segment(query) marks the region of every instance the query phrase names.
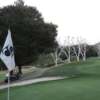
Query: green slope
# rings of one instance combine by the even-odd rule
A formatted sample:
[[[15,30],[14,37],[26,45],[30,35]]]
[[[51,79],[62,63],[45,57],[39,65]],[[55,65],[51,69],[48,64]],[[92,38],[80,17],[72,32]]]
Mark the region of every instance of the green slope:
[[[46,73],[45,75],[47,74],[51,76],[55,75],[59,75],[58,74],[60,70],[61,72],[60,74],[66,76],[72,74],[68,74],[66,70],[70,67],[73,69],[74,66],[77,69],[75,75],[78,77],[70,78],[66,79],[57,81],[45,82],[40,83],[26,86],[18,87],[11,88],[11,100],[100,100],[100,59],[98,58],[91,58],[93,59],[89,59],[85,62],[75,63],[69,64],[65,64],[65,65],[54,68],[49,69]],[[5,89],[0,91],[0,100],[6,100],[7,96],[7,90]],[[61,70],[62,68],[64,72],[65,70],[64,74],[62,74],[63,72]],[[69,71],[72,73],[70,70]],[[51,71],[52,70],[54,71]],[[74,74],[74,71],[73,72]],[[57,74],[54,74],[55,73]]]
[[[86,74],[97,74],[95,75],[100,74],[100,58],[91,58],[89,59],[85,62],[82,61],[78,63],[76,62],[69,64],[60,65],[60,66],[53,68],[51,68],[44,73],[43,76],[70,76],[68,77],[73,76],[79,76],[84,74],[88,75]]]

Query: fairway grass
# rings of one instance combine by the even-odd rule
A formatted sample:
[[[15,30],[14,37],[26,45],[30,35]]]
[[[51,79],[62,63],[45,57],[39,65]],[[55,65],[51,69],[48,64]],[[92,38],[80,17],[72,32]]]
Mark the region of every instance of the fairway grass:
[[[5,76],[5,72],[4,71],[0,71],[0,81],[4,80]]]
[[[78,62],[73,62],[69,64],[67,64],[59,65],[58,67],[54,67],[53,69],[53,67],[48,70],[45,72],[44,72],[42,76],[69,76],[70,77],[75,76],[76,77],[81,75],[82,74],[87,74],[85,75],[90,74],[99,74],[100,76],[100,58],[90,58],[89,60],[88,58],[86,62],[82,61]]]
[[[74,63],[68,64],[64,64],[64,65],[53,68],[51,68],[44,73],[43,76],[65,76],[76,75],[76,77],[71,77],[67,79],[55,81],[47,82],[42,82],[35,84],[11,88],[11,96],[10,94],[11,100],[100,100],[100,59],[98,58],[90,58],[92,59],[88,59],[86,62]],[[3,89],[5,90],[0,90],[0,100],[7,100],[7,89]]]
[[[82,76],[84,77],[78,78],[68,79],[56,81],[49,82],[45,82],[32,85],[19,87],[11,88],[11,100],[93,100],[97,99],[95,100],[100,100],[100,79],[98,78],[92,77],[88,77]],[[0,100],[6,100],[7,96],[7,91],[6,89],[1,91],[0,92]]]

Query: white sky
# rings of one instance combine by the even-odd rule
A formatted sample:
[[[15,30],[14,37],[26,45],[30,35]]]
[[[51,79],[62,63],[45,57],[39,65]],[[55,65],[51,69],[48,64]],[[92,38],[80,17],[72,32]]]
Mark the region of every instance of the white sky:
[[[35,6],[42,14],[42,15],[45,20],[46,21],[51,22],[58,25],[58,38],[60,37],[62,41],[65,39],[65,36],[69,36],[80,37],[80,36],[86,39],[89,44],[93,44],[99,42],[100,42],[100,0],[24,0],[27,5]],[[16,0],[0,0],[0,5],[1,7],[9,4],[14,4],[12,3]]]

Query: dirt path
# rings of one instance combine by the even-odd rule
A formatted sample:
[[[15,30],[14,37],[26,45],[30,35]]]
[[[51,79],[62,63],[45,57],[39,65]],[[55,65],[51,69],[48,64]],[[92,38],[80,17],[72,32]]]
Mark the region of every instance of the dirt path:
[[[30,85],[30,84],[42,82],[54,80],[58,80],[66,78],[67,77],[45,77],[41,78],[33,79],[30,80],[26,80],[14,83],[11,83],[10,86],[11,87],[19,86]],[[0,90],[3,89],[7,88],[9,86],[6,84],[4,85],[0,85]]]
[[[40,77],[47,69],[48,71],[48,68],[37,68],[33,71],[23,75],[20,80],[20,81],[33,79],[36,78]]]

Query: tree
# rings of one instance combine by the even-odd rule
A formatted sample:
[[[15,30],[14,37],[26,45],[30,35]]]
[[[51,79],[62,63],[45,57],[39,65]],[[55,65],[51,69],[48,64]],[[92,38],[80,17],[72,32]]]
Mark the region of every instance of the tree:
[[[79,36],[76,40],[76,46],[74,43],[75,42],[74,40],[73,42],[74,38],[72,38],[72,44],[73,44],[72,48],[78,62],[79,62],[80,58],[80,56],[83,60],[84,62],[86,59],[86,47],[87,45],[85,39],[84,39],[80,37],[79,39]]]
[[[64,42],[66,54],[68,58],[68,63],[71,63],[71,42],[70,44],[71,40],[70,42],[71,39],[69,35],[65,40],[65,44]]]
[[[75,54],[77,61],[78,63],[80,60],[80,55],[81,51],[79,39],[77,37],[76,42],[76,44],[74,43],[75,41],[73,37],[71,41],[72,41],[72,45],[74,45],[72,47],[74,55]]]
[[[57,35],[57,29],[56,31],[57,26],[51,23],[48,23],[44,22],[43,18],[40,12],[34,7],[26,6],[22,0],[19,0],[15,2],[15,5],[5,6],[7,7],[0,8],[0,41],[0,46],[2,46],[4,42],[5,38],[7,34],[6,34],[9,27],[10,27],[12,34],[13,41],[15,48],[15,55],[16,65],[19,66],[20,72],[21,74],[21,66],[24,65],[32,63],[33,61],[37,59],[38,55],[44,52],[46,52],[49,50],[47,49],[54,48],[57,44],[56,39],[55,39]],[[50,50],[49,51],[50,53]]]
[[[97,57],[98,55],[96,48],[94,45],[87,45],[87,48],[86,57]]]
[[[13,3],[17,6],[24,6],[24,1],[22,0],[18,0]]]

